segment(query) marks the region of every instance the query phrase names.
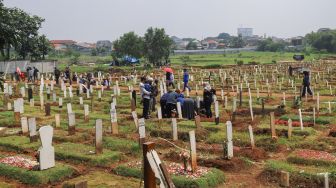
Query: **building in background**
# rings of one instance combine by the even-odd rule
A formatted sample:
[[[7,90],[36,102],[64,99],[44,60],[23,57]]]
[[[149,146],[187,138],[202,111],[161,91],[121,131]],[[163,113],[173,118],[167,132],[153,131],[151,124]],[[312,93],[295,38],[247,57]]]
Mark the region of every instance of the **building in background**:
[[[238,28],[237,31],[238,36],[242,36],[244,38],[248,37],[252,37],[253,35],[253,28]]]
[[[70,40],[51,40],[50,42],[53,47],[55,50],[64,51],[69,48],[73,45],[76,44],[76,41]]]

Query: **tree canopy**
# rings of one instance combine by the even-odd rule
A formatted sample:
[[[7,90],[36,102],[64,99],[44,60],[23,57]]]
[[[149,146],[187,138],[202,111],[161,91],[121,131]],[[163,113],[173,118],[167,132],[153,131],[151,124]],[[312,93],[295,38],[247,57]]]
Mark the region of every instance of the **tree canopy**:
[[[44,19],[40,17],[35,15],[31,15],[22,10],[18,8],[8,8],[3,5],[2,0],[0,0],[0,52],[2,56],[6,59],[10,59],[10,53],[11,49],[14,49],[18,56],[23,59],[30,55],[30,57],[35,59],[44,58],[47,53],[49,48],[48,44],[49,44],[45,36],[39,36],[38,31],[40,29]]]
[[[155,66],[159,66],[163,64],[163,61],[168,63],[168,60],[173,42],[165,32],[166,31],[162,28],[154,28],[150,27],[145,34],[144,39],[144,55],[148,60],[149,62]]]
[[[130,32],[126,33],[118,39],[117,40],[113,42],[114,51],[117,57],[122,57],[127,55],[130,56],[138,58],[141,58],[143,55],[143,48],[144,44],[143,43],[143,39],[139,36],[137,35],[133,32]]]
[[[305,38],[305,42],[307,45],[311,45],[314,49],[319,50],[319,51],[324,50],[328,52],[332,53],[336,52],[336,30],[332,30],[328,31],[318,32],[313,32],[306,35]]]

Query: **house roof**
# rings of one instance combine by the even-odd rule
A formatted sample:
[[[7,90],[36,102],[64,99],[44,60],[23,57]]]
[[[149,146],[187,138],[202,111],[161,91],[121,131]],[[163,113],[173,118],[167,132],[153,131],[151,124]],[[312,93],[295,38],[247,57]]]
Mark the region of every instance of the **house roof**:
[[[72,40],[51,40],[50,43],[54,45],[57,44],[62,44],[69,45],[77,43],[76,42]]]

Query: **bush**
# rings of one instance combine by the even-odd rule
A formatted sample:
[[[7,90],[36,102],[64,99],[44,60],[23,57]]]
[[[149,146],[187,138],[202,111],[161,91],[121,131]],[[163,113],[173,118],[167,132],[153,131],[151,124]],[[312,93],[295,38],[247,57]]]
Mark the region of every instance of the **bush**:
[[[239,67],[240,66],[244,64],[244,61],[242,60],[237,60],[236,63]]]

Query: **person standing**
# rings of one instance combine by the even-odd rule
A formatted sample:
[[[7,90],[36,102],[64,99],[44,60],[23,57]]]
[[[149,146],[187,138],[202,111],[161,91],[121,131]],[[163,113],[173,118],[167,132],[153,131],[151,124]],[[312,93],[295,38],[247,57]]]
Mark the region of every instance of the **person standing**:
[[[56,81],[57,86],[59,83],[60,72],[55,66],[54,71],[54,73]]]
[[[159,80],[155,79],[154,83],[153,83],[151,88],[152,96],[152,102],[151,109],[154,113],[155,110],[156,104],[156,98],[158,95],[158,81]]]
[[[143,104],[143,113],[142,117],[146,119],[150,118],[149,117],[148,114],[149,116],[149,108],[150,98],[151,92],[145,89],[146,85],[145,80],[146,80],[143,76],[141,79],[140,87],[140,91]]]
[[[306,91],[311,95],[313,94],[310,88],[310,82],[309,73],[308,71],[304,71],[303,73],[304,75],[303,82],[303,86],[302,95],[300,96],[304,97],[306,95]]]
[[[213,101],[213,95],[210,84],[209,83],[205,83],[204,87],[203,98],[203,102],[206,112],[206,114],[207,118],[211,118],[212,116],[211,105]]]
[[[190,92],[190,87],[188,85],[189,78],[189,74],[187,70],[188,69],[184,69],[183,80],[184,84],[183,91],[184,92],[187,87]]]
[[[33,70],[34,81],[36,81],[38,78],[38,74],[39,70],[35,67],[33,68],[34,72]]]

